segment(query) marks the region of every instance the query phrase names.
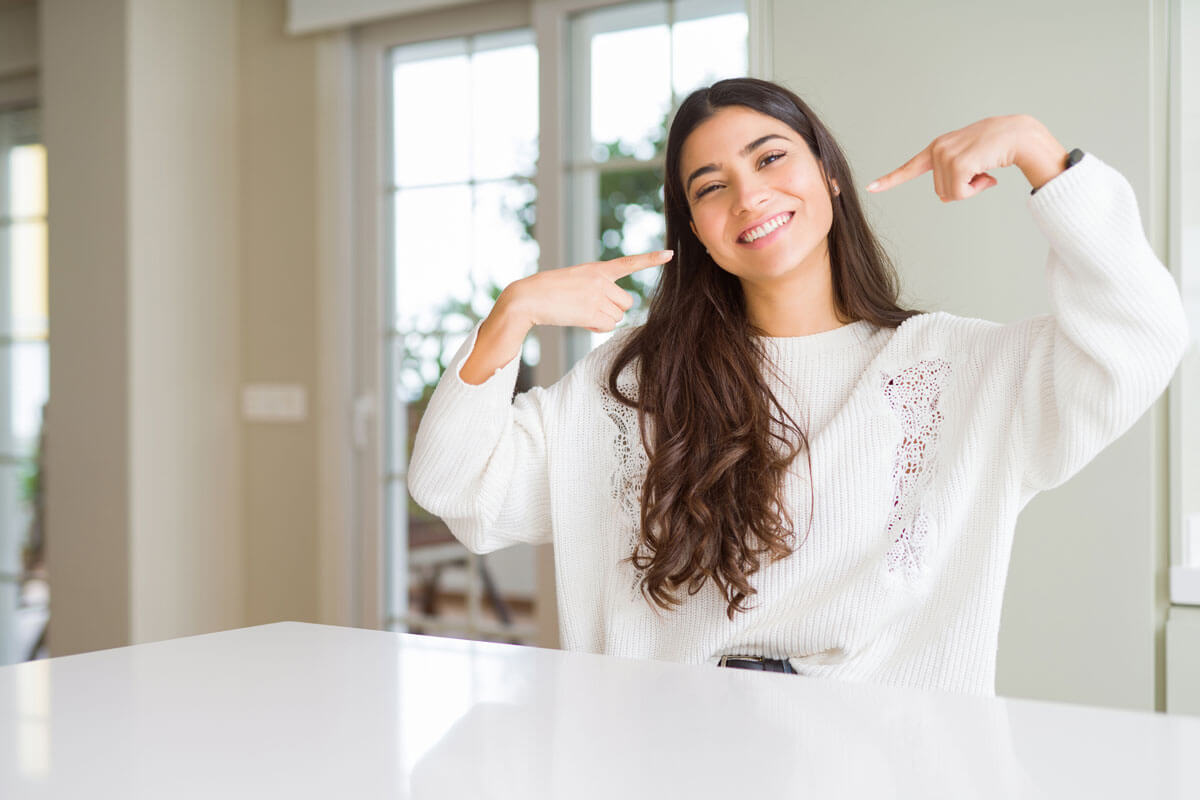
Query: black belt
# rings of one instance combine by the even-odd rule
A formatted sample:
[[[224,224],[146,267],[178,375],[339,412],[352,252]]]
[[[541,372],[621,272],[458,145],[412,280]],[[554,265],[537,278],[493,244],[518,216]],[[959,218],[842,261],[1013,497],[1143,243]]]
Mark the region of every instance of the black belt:
[[[722,655],[717,666],[792,674],[797,674],[787,659],[771,659],[754,656],[740,656]]]

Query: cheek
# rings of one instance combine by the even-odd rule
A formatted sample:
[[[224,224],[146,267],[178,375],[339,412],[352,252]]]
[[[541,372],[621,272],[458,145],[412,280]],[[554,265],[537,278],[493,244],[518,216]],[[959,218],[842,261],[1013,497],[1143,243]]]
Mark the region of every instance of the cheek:
[[[693,216],[698,237],[707,249],[721,245],[723,228],[723,220],[717,215],[701,210]]]
[[[823,186],[814,184],[810,181],[798,181],[791,188],[789,193],[796,197],[801,198],[803,203],[799,210],[807,227],[814,225],[821,227],[826,227],[831,223],[833,215],[832,199],[826,193]]]

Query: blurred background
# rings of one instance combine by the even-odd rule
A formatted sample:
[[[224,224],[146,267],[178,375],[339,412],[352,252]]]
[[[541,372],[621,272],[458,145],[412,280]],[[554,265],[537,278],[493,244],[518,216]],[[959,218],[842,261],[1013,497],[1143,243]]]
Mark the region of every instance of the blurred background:
[[[940,204],[926,176],[877,198],[860,187],[905,162],[938,135],[992,114],[1032,113],[1067,147],[1093,152],[1133,184],[1149,240],[1182,285],[1194,331],[1200,331],[1200,6],[1192,0],[1017,0],[999,20],[988,5],[932,0],[823,4],[772,0],[344,0],[0,0],[0,665],[289,619],[551,647],[558,645],[552,550],[525,546],[476,557],[406,495],[405,473],[415,426],[447,362],[507,284],[534,271],[662,247],[662,157],[669,116],[688,91],[723,77],[750,74],[787,83],[819,113],[847,154],[870,219],[899,268],[907,304],[1007,322],[1050,311],[1042,276],[1047,246],[1028,214],[1028,185],[1015,167],[997,175],[1002,184],[968,203]],[[1200,537],[1200,358],[1192,347],[1166,398],[1069,484],[1035,499],[1020,518],[1006,598],[997,687],[1001,694],[1132,708],[1200,712]],[[517,390],[552,383],[605,337],[577,329],[537,328],[525,342]],[[639,299],[625,324],[638,323],[658,273],[650,269],[620,282]]]

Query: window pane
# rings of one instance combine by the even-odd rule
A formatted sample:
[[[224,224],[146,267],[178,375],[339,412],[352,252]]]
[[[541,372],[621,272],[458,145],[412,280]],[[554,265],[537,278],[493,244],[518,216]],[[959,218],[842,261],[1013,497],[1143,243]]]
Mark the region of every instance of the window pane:
[[[598,259],[605,260],[662,249],[665,231],[664,203],[662,186],[663,172],[661,167],[599,171],[600,215],[600,237]]]
[[[475,311],[482,317],[487,314],[500,291],[510,283],[533,273],[536,269],[539,248],[533,237],[534,214],[536,191],[533,185],[527,182],[505,181],[480,184],[475,187],[475,204],[473,216],[473,257],[476,291],[473,299]]]
[[[422,51],[411,48],[397,48],[393,53],[393,135],[394,181],[400,186],[436,184],[466,180],[469,176],[471,125],[471,104],[462,101],[447,102],[447,98],[466,98],[470,96],[470,68],[464,40],[454,40],[444,46],[462,52],[413,62],[405,59]]]
[[[469,554],[440,519],[420,508],[408,495],[404,476],[417,426],[444,368],[478,321],[488,314],[503,287],[535,271],[539,249],[533,237],[536,192],[532,181],[537,161],[538,109],[537,53],[530,30],[519,29],[393,49],[391,80],[421,84],[394,90],[395,174],[400,188],[392,197],[394,271],[390,315],[394,329],[387,334],[389,392],[385,461],[389,475],[384,484],[387,555],[387,611],[391,626],[422,633],[529,642],[533,637],[533,548],[511,547],[505,556]],[[516,390],[530,387],[529,365],[537,359],[536,337],[527,337]],[[402,118],[423,121],[423,132],[406,131]]]
[[[591,39],[590,58],[590,103],[591,157],[598,162],[627,156],[645,160],[655,157],[671,107],[670,72],[670,36],[667,24],[662,23],[597,34]],[[628,9],[614,9],[605,14],[596,12],[597,21]]]
[[[0,571],[9,575],[22,571],[21,553],[22,547],[29,537],[33,514],[37,478],[33,462],[15,464],[0,460],[0,535],[3,539],[0,548]]]
[[[0,215],[10,215],[14,217],[44,217],[46,213],[45,150],[41,144],[28,144],[14,147],[9,151],[8,158],[9,188],[4,201],[0,201]],[[33,115],[32,111],[18,113]]]
[[[402,330],[414,327],[428,328],[436,325],[443,314],[451,313],[454,303],[468,303],[473,293],[471,276],[472,218],[470,185],[462,184],[436,188],[401,190],[394,195],[395,301],[395,326]]]
[[[30,544],[41,541],[32,528],[36,479],[32,464],[16,464],[0,462],[0,574],[13,577],[0,580],[0,664],[16,663],[27,658],[46,615],[45,610],[40,608],[37,619],[31,619],[19,609],[19,598],[22,582],[13,578],[23,573],[27,559],[31,568],[37,565],[33,557],[40,554],[30,548]]]
[[[0,274],[5,276],[6,285],[0,292],[5,304],[0,309],[0,335],[24,337],[46,337],[48,325],[47,298],[47,230],[45,221],[18,222],[7,226],[0,226]]]
[[[669,2],[624,5],[581,14],[572,20],[571,36],[572,108],[569,117],[573,122],[567,186],[571,216],[568,222],[568,253],[577,260],[608,259],[660,249],[665,246],[661,163],[672,105],[695,88],[723,78],[746,75],[748,63],[748,24],[744,3],[733,0],[673,0]],[[635,304],[624,318],[624,326],[642,322],[661,267],[625,277],[618,283],[635,296]],[[567,356],[572,362],[612,335],[570,330]],[[651,162],[643,168],[625,168],[611,162],[632,157]],[[585,123],[591,139],[581,139],[576,131]],[[579,166],[591,159],[597,166]]]
[[[44,216],[46,205],[45,172],[45,150],[38,142],[39,109],[21,109],[0,112],[0,202],[0,217],[17,217]]]
[[[537,51],[532,43],[480,51],[474,55],[471,68],[471,95],[474,130],[472,171],[475,179],[504,178],[518,175],[529,176],[533,174],[537,157],[538,103]]]
[[[433,328],[448,316],[470,310],[479,317],[486,316],[500,290],[513,281],[532,273],[536,268],[538,249],[532,235],[536,194],[533,184],[523,181],[500,181],[398,191],[395,196],[396,310],[395,326],[400,330]]]
[[[681,100],[695,88],[709,85],[722,78],[744,76],[747,68],[748,21],[745,13],[731,13],[718,16],[679,22],[672,29],[673,81],[675,94]]]
[[[665,241],[664,201],[662,188],[663,172],[661,166],[647,169],[598,170],[599,196],[599,238],[595,244],[598,254],[594,257],[604,260],[662,249]],[[634,304],[624,317],[623,325],[639,324],[644,321],[649,299],[661,273],[661,267],[653,267],[621,278],[616,283],[634,296]],[[613,334],[588,332],[591,347],[597,346]]]
[[[48,394],[48,363],[46,277],[46,151],[38,142],[38,109],[0,111],[0,665],[27,660],[48,620],[48,588],[38,535],[33,535],[35,496],[40,483],[36,455],[38,449],[43,410]],[[29,579],[21,574],[27,569],[38,572],[38,577]]]
[[[3,416],[0,426],[0,455],[32,455],[37,445],[37,439],[41,429],[43,409],[48,397],[48,345],[44,342],[22,342],[0,346],[0,367],[11,388],[7,397],[0,397],[0,406]]]

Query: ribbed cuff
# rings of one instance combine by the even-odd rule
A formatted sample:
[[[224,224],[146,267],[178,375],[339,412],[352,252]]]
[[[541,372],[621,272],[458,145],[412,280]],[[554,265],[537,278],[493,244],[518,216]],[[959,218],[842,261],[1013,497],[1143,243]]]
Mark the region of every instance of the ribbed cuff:
[[[1077,164],[1046,183],[1027,203],[1036,224],[1053,248],[1072,264],[1083,263],[1125,284],[1136,281],[1138,274],[1145,276],[1145,264],[1159,261],[1147,242],[1133,189],[1122,174],[1092,154],[1086,153]],[[1130,263],[1133,252],[1142,257]]]
[[[1116,171],[1093,154],[1085,152],[1084,157],[1073,166],[1064,170],[1041,186],[1026,201],[1031,211],[1037,214],[1044,214],[1047,207],[1065,203],[1075,202],[1073,195],[1079,194],[1080,190],[1097,180],[1100,173],[1106,170]]]
[[[468,338],[455,354],[447,368],[442,383],[453,383],[455,391],[464,392],[482,392],[480,393],[503,391],[507,392],[506,400],[511,400],[511,394],[516,382],[521,356],[520,352],[504,365],[498,368],[482,384],[469,384],[461,378],[461,368],[470,357],[474,349],[483,320],[476,325]]]

